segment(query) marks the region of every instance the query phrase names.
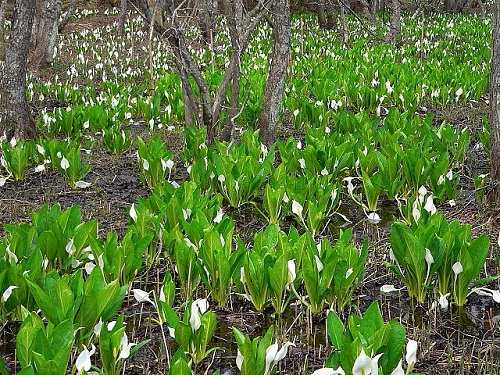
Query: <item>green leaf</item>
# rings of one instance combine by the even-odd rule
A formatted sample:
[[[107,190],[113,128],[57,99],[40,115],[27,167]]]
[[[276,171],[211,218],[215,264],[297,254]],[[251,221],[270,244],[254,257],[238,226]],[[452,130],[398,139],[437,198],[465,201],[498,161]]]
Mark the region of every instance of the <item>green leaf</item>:
[[[33,367],[30,365],[26,367],[25,367],[19,372],[16,374],[21,375],[35,375],[35,371]]]
[[[406,339],[405,330],[403,326],[399,323],[395,323],[391,325],[391,330],[388,339],[384,357],[387,357],[380,359],[384,361],[378,362],[381,364],[386,361],[386,364],[383,366],[384,374],[391,374],[401,359]]]
[[[9,375],[9,373],[8,373],[6,368],[2,357],[0,355],[0,375]]]
[[[335,349],[340,350],[342,349],[344,338],[344,325],[340,319],[333,311],[329,311],[327,317],[327,332],[330,342]]]
[[[56,325],[65,319],[65,315],[61,308],[55,304],[52,298],[46,293],[36,284],[29,280],[26,280],[29,287],[30,291],[34,297],[39,307],[42,311],[49,321]]]

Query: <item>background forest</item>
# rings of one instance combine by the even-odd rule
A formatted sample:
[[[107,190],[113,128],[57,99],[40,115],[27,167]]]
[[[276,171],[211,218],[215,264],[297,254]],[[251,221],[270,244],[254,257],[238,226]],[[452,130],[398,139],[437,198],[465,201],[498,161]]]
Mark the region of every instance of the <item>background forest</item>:
[[[427,1],[367,1],[322,0],[311,2],[218,0],[178,1],[156,0],[119,1],[1,0],[0,5],[0,136],[0,375],[9,374],[375,374],[499,374],[500,285],[498,192],[500,100],[499,3],[465,0]]]

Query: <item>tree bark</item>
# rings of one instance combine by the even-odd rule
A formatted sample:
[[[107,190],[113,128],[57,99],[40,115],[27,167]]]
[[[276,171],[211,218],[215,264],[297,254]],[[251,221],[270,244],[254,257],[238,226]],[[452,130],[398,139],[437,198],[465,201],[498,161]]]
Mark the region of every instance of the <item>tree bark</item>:
[[[36,9],[41,13],[36,15],[38,23],[34,29],[35,35],[35,41],[36,45],[32,60],[34,68],[38,71],[47,67],[50,66],[53,60],[54,50],[57,37],[59,17],[61,12],[61,0],[40,0],[40,7]]]
[[[340,8],[340,13],[339,15],[341,28],[340,28],[339,32],[341,35],[342,40],[346,48],[350,48],[350,34],[349,27],[347,22],[345,9],[346,7],[344,3],[340,0],[338,0],[338,1]]]
[[[76,0],[71,0],[71,1],[70,5],[68,9],[64,14],[64,15],[63,19],[59,22],[58,28],[59,34],[60,32],[61,34],[65,27],[68,23],[71,17],[74,13],[76,10]]]
[[[274,27],[273,34],[274,44],[269,65],[269,71],[264,92],[260,115],[259,119],[260,135],[263,141],[267,146],[271,146],[274,142],[278,123],[280,117],[284,87],[287,70],[290,54],[290,7],[289,0],[279,0],[274,2],[273,13],[274,17]]]
[[[491,161],[491,178],[495,181],[500,181],[500,0],[496,0],[493,7],[492,28],[492,48],[490,79],[490,127]],[[497,202],[499,202],[500,195],[497,193]]]
[[[0,89],[0,137],[4,137],[7,141],[14,137],[17,139],[25,139],[36,135],[36,127],[29,111],[26,96],[26,83],[27,61],[31,33],[35,9],[35,0],[16,0],[12,18],[12,27],[10,33],[10,37],[6,47],[6,57]]]
[[[4,62],[5,58],[5,52],[4,35],[4,31],[5,19],[7,0],[0,0],[1,1],[0,6],[0,61]]]
[[[126,18],[127,6],[127,0],[120,0],[120,16],[118,26],[118,33],[123,36],[124,32]]]
[[[385,39],[386,42],[395,46],[397,42],[400,32],[401,26],[401,4],[400,0],[392,0],[392,18],[390,26]]]

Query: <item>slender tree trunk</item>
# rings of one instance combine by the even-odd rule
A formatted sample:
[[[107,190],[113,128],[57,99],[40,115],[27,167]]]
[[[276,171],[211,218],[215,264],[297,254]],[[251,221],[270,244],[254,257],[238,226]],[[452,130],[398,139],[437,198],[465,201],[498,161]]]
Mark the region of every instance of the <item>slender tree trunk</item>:
[[[492,28],[492,54],[491,61],[490,84],[490,138],[491,148],[491,178],[495,181],[500,181],[500,0],[495,0],[493,9]],[[500,189],[496,195],[496,201],[500,203]]]
[[[68,23],[71,17],[74,13],[76,10],[76,0],[71,0],[71,1],[70,5],[68,9],[64,14],[64,15],[63,19],[59,22],[58,29],[59,33],[63,33],[62,32]]]
[[[52,64],[54,51],[58,30],[58,24],[61,11],[61,0],[41,0],[39,11],[41,12],[37,16],[38,24],[35,25],[36,45],[32,60],[34,68],[37,70],[44,69]]]
[[[5,53],[4,34],[5,16],[6,12],[7,0],[0,0],[1,1],[0,6],[0,61],[4,61],[5,59]]]
[[[456,10],[456,1],[454,0],[445,0],[444,5],[445,11],[450,12],[455,12]]]
[[[331,30],[335,28],[336,24],[336,17],[334,8],[333,4],[333,0],[326,0],[325,9],[327,16],[326,30]]]
[[[17,139],[25,139],[36,135],[36,126],[29,112],[26,96],[26,83],[27,61],[31,33],[35,9],[35,0],[15,0],[10,37],[6,47],[6,58],[0,88],[0,137],[4,137],[9,141],[13,136]]]
[[[327,20],[326,21],[325,10],[325,0],[319,0],[317,3],[317,12],[319,26],[322,28],[326,28]]]
[[[401,25],[401,4],[400,0],[392,0],[392,18],[390,26],[385,39],[386,43],[393,44],[391,45],[396,45],[400,33]]]
[[[120,0],[120,16],[118,26],[118,33],[123,36],[124,32],[126,18],[127,6],[127,0]]]
[[[340,21],[341,27],[339,32],[340,32],[342,40],[346,48],[350,48],[350,33],[346,17],[345,7],[346,8],[345,4],[340,0],[338,0],[338,1],[340,8]]]
[[[260,135],[264,143],[269,146],[274,143],[278,122],[280,117],[284,87],[290,53],[290,7],[289,0],[279,0],[274,3],[273,11],[274,15],[274,27],[273,34],[274,44],[269,66],[269,71],[264,92],[260,115],[259,119]]]
[[[234,128],[234,122],[239,112],[239,100],[241,71],[240,60],[241,58],[239,50],[233,50],[232,54],[236,55],[230,58],[235,62],[231,68],[231,77],[232,81],[230,101],[228,113],[228,117],[225,125],[221,132],[220,136],[220,140],[225,141],[229,141],[231,137],[232,132]]]

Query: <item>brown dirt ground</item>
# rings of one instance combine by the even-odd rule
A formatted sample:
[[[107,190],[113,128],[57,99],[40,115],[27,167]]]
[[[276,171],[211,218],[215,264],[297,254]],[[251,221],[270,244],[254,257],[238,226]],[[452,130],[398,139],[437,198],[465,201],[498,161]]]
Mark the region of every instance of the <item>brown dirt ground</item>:
[[[500,374],[500,345],[497,319],[500,312],[499,306],[488,299],[472,295],[466,308],[449,312],[429,311],[429,306],[412,306],[405,292],[396,295],[380,296],[379,287],[385,284],[401,285],[380,263],[381,253],[387,254],[388,242],[388,228],[376,229],[362,221],[353,226],[357,239],[368,237],[370,241],[370,261],[366,264],[366,279],[356,291],[351,312],[363,311],[373,299],[378,299],[386,319],[398,317],[407,329],[407,335],[420,342],[419,356],[415,371],[427,374]],[[0,224],[30,221],[30,212],[38,210],[43,204],[59,202],[64,209],[76,203],[81,207],[84,220],[96,219],[99,224],[99,233],[103,236],[111,230],[123,236],[128,224],[127,208],[140,196],[147,197],[150,192],[139,180],[134,150],[116,156],[107,154],[97,142],[90,159],[92,170],[85,179],[94,183],[89,189],[74,191],[66,187],[59,174],[50,172],[41,175],[30,172],[23,181],[8,183],[0,189]],[[233,296],[229,308],[215,308],[218,324],[213,345],[222,348],[196,368],[198,373],[211,373],[219,367],[226,374],[237,374],[235,363],[236,346],[229,329],[232,325],[251,335],[261,335],[270,324],[275,324],[282,335],[291,326],[285,337],[297,344],[288,357],[279,364],[279,374],[303,374],[321,367],[330,350],[325,341],[324,316],[314,318],[311,323],[302,307],[291,307],[288,313],[279,319],[254,311],[249,303]],[[148,318],[155,316],[146,306],[140,306],[131,299],[124,304],[123,310],[132,325],[133,341],[152,340],[127,363],[127,374],[163,374],[167,372],[166,356],[163,350],[160,328]],[[474,234],[487,233],[495,245],[500,229],[500,214],[496,208],[477,204],[474,197],[470,171],[487,170],[488,165],[483,155],[470,151],[462,179],[462,192],[454,209],[445,206],[440,207],[449,219],[456,219],[472,225]],[[478,103],[466,108],[428,109],[435,114],[436,124],[444,120],[456,125],[468,126],[477,132],[480,116],[488,113],[485,103]],[[165,266],[159,266],[139,275],[133,287],[145,287],[162,279]],[[113,17],[95,17],[68,25],[67,32],[100,26],[114,21]],[[233,213],[239,232],[255,231],[265,224],[260,218],[242,221],[239,211]],[[498,249],[494,244],[484,269],[484,275],[500,274]],[[4,326],[0,337],[1,347],[13,348],[13,331],[17,330],[15,323]],[[166,139],[173,150],[178,150],[184,141],[179,134],[172,134]],[[13,371],[16,366],[14,354],[1,351],[9,369]],[[185,177],[185,172],[179,169],[175,177],[179,183]],[[175,345],[168,339],[170,355],[175,351]],[[498,289],[498,282],[491,286]]]

